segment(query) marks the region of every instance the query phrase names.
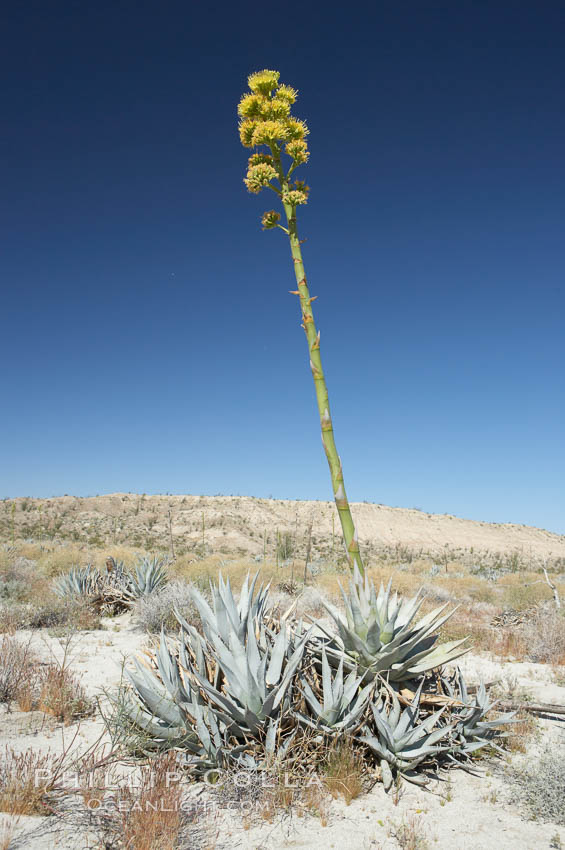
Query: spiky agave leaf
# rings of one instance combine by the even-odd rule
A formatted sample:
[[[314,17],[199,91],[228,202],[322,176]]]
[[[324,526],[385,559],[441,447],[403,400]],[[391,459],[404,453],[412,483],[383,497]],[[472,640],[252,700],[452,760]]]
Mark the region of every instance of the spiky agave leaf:
[[[77,566],[73,566],[69,572],[54,579],[52,586],[54,593],[59,597],[69,599],[78,596],[94,596],[99,593],[101,577],[97,569],[90,564],[83,567]]]
[[[382,584],[377,595],[374,584],[367,577],[363,580],[355,564],[348,595],[341,587],[346,617],[345,621],[329,607],[325,606],[337,625],[339,637],[330,639],[325,645],[329,656],[336,664],[344,653],[350,658],[350,667],[355,665],[370,678],[380,673],[388,673],[388,679],[394,682],[414,678],[427,671],[451,662],[469,650],[463,646],[467,639],[448,642],[435,648],[438,637],[435,633],[451,617],[455,610],[444,615],[446,605],[441,606],[414,623],[414,619],[424,600],[420,593],[410,600],[401,600],[396,593],[391,597],[391,580],[385,590]]]
[[[367,683],[364,688],[360,688],[364,675],[358,676],[355,670],[351,671],[344,681],[343,670],[343,658],[340,662],[336,674],[332,678],[332,672],[324,649],[322,649],[322,704],[318,699],[306,677],[300,676],[300,686],[311,713],[309,718],[297,712],[296,715],[300,722],[328,733],[351,731],[359,723],[374,689],[374,682]]]
[[[385,697],[371,705],[374,723],[374,732],[368,727],[363,735],[358,739],[372,750],[380,761],[383,784],[388,792],[395,773],[417,784],[426,784],[428,779],[414,772],[422,763],[433,759],[450,748],[450,738],[453,732],[453,724],[437,725],[446,708],[440,709],[419,722],[420,699],[423,683],[421,682],[411,704],[402,710],[396,694],[392,688],[387,688],[390,700],[389,708]]]

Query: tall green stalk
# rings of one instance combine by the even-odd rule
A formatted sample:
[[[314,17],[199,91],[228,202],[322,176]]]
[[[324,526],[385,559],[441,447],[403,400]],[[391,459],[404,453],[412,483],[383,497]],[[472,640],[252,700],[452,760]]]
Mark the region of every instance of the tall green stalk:
[[[243,95],[238,107],[238,113],[242,120],[239,126],[240,136],[243,146],[256,149],[250,158],[245,183],[249,191],[256,194],[266,187],[272,189],[279,197],[284,210],[288,227],[280,224],[281,215],[274,210],[264,213],[262,221],[264,229],[280,228],[288,235],[298,289],[292,292],[299,297],[302,317],[302,326],[306,335],[321,427],[323,444],[329,466],[335,502],[339,515],[350,565],[356,563],[361,573],[364,573],[357,536],[346,493],[341,462],[336,447],[327,389],[320,353],[320,334],[315,325],[312,304],[316,296],[312,297],[308,289],[297,226],[296,208],[307,202],[309,189],[302,181],[291,181],[291,175],[296,167],[309,161],[309,153],[305,139],[309,132],[305,123],[292,117],[289,111],[298,93],[287,85],[279,85],[279,72],[265,70],[251,75],[248,80],[250,93]],[[283,152],[292,160],[286,172],[282,156]],[[271,153],[256,152],[265,145]]]

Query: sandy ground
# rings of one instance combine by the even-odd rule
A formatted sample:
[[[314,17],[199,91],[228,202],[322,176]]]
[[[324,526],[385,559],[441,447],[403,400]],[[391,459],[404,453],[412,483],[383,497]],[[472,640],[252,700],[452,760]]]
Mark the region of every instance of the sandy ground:
[[[217,834],[216,847],[239,847],[245,850],[291,848],[345,848],[395,848],[401,845],[389,834],[395,825],[412,816],[417,819],[418,831],[428,842],[428,846],[458,850],[478,850],[551,848],[556,833],[565,844],[565,828],[529,821],[513,801],[512,790],[502,776],[503,762],[484,762],[482,779],[457,769],[451,772],[449,786],[441,782],[433,784],[429,793],[408,785],[396,806],[379,784],[368,794],[346,806],[340,799],[331,803],[326,827],[315,817],[286,817],[272,824],[263,822],[252,826],[225,812],[210,813],[210,825]],[[104,630],[78,633],[71,648],[71,667],[78,672],[89,695],[104,698],[103,689],[116,687],[120,680],[124,659],[139,649],[147,640],[132,624],[130,614],[104,622]],[[103,725],[98,717],[65,728],[35,712],[26,714],[14,709],[9,713],[4,706],[0,714],[0,748],[8,744],[19,751],[31,747],[43,751],[59,752],[72,741],[73,750],[83,752],[103,734]],[[485,654],[465,656],[461,663],[470,681],[512,678],[523,688],[531,689],[537,700],[565,704],[565,688],[555,684],[549,666],[528,663],[501,663]],[[54,818],[21,817],[17,828],[18,846],[35,850],[62,847],[81,849],[94,846],[93,839],[70,830],[39,834]],[[43,632],[18,633],[30,639],[37,652],[46,660],[53,653],[61,657],[61,641]],[[532,737],[531,753],[545,740],[565,732],[565,723],[545,718],[539,721],[540,735]]]

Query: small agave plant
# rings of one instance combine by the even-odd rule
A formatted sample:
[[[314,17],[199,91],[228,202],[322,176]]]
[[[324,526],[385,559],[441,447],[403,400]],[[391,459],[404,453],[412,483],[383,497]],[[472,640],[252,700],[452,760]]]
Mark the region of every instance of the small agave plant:
[[[343,658],[340,662],[336,674],[332,678],[332,673],[325,651],[322,649],[322,704],[318,699],[306,677],[300,676],[300,687],[311,714],[310,718],[296,711],[296,716],[300,723],[333,735],[346,731],[352,735],[363,716],[375,687],[374,681],[360,688],[364,675],[358,676],[355,670],[351,671],[345,680],[343,674]]]
[[[149,595],[162,588],[168,582],[166,569],[168,564],[168,559],[155,557],[151,558],[147,557],[141,557],[136,564],[134,574],[126,574],[125,585],[124,591],[130,598],[137,599]]]
[[[514,721],[517,712],[506,712],[487,720],[487,715],[495,709],[498,703],[491,700],[484,683],[480,684],[473,699],[469,693],[462,672],[458,667],[456,676],[457,690],[448,684],[448,690],[452,697],[456,697],[458,690],[458,700],[462,703],[461,707],[454,710],[455,721],[454,732],[457,743],[455,749],[457,754],[467,756],[484,747],[491,747],[499,752],[503,752],[496,742],[508,736],[508,732],[500,728]]]
[[[371,706],[376,734],[368,729],[359,739],[375,753],[380,762],[382,781],[387,792],[392,785],[396,774],[416,784],[423,785],[429,781],[425,775],[417,773],[416,769],[424,762],[431,761],[451,748],[451,736],[453,732],[453,724],[437,725],[445,710],[445,707],[430,715],[419,723],[420,698],[423,684],[422,680],[411,704],[402,710],[396,694],[392,688],[388,689],[391,702],[388,709],[386,698]]]
[[[99,593],[100,589],[101,576],[97,569],[90,564],[84,567],[74,566],[69,572],[54,579],[52,586],[54,593],[61,598],[66,599],[71,599],[78,596],[88,597],[89,596],[95,596]]]
[[[398,682],[414,678],[430,670],[451,662],[469,650],[463,645],[467,639],[453,641],[434,647],[439,635],[434,634],[452,615],[456,609],[443,615],[446,605],[441,606],[414,623],[415,618],[424,600],[420,593],[410,600],[401,600],[396,593],[391,598],[391,580],[385,590],[382,584],[377,595],[374,585],[367,576],[363,579],[355,566],[348,594],[341,588],[346,614],[346,622],[330,608],[325,606],[338,627],[338,637],[332,637],[324,644],[329,657],[337,662],[345,655],[351,666],[355,665],[369,678],[384,673],[390,682]]]

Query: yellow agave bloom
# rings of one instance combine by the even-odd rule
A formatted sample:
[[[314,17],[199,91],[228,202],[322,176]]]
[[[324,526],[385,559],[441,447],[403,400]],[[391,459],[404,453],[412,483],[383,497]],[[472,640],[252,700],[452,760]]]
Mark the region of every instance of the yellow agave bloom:
[[[257,125],[257,121],[246,119],[239,124],[239,132],[242,145],[246,147],[254,147],[253,139],[253,135]]]
[[[243,95],[238,106],[240,140],[245,147],[256,148],[265,145],[272,153],[255,153],[249,158],[248,169],[244,182],[250,192],[257,193],[274,179],[280,176],[284,202],[294,205],[307,203],[308,188],[301,184],[289,185],[281,171],[280,154],[283,150],[293,161],[292,169],[309,161],[309,152],[305,137],[310,133],[305,122],[291,116],[291,107],[297,99],[297,90],[279,83],[279,72],[265,69],[250,75],[248,81],[250,91]],[[269,212],[267,220],[274,221]]]
[[[293,206],[295,206],[307,203],[307,193],[301,190],[288,190],[283,192],[282,197],[283,203]]]
[[[248,78],[248,84],[251,91],[255,94],[270,95],[271,91],[277,86],[280,75],[280,72],[269,70],[264,70],[251,74]]]
[[[269,185],[270,181],[277,176],[277,171],[273,166],[267,163],[260,163],[249,167],[246,177],[244,181],[249,191],[253,193],[259,193],[262,188]]]
[[[287,154],[292,157],[297,165],[306,163],[308,161],[310,154],[308,150],[307,143],[302,139],[287,142],[285,149]]]
[[[290,131],[288,127],[288,121],[280,120],[267,120],[257,122],[256,126],[254,130],[252,139],[255,146],[262,144],[270,145],[278,141],[283,141],[289,138]]]

